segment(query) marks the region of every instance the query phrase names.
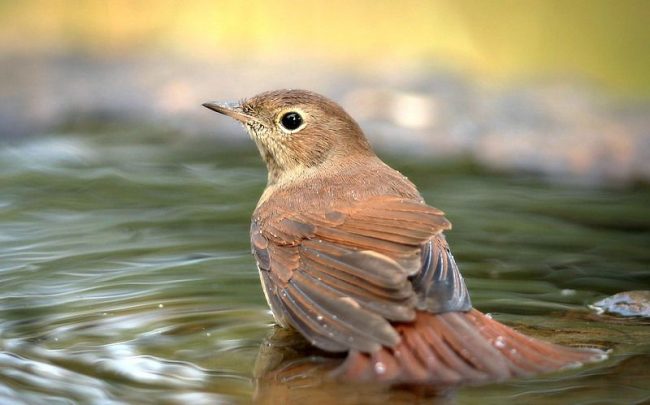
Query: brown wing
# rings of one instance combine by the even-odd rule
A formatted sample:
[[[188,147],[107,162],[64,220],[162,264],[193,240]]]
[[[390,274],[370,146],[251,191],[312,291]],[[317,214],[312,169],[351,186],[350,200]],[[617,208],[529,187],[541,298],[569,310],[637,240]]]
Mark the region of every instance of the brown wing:
[[[296,213],[284,218],[274,215],[261,225],[254,221],[251,230],[253,252],[257,260],[268,301],[280,323],[293,326],[316,346],[328,351],[345,351],[353,349],[365,352],[374,352],[382,346],[393,347],[401,340],[389,321],[412,321],[415,317],[415,308],[440,312],[452,310],[467,310],[471,307],[465,286],[441,233],[451,227],[441,211],[416,201],[393,197],[376,197],[358,203],[345,210],[334,210],[324,214]]]

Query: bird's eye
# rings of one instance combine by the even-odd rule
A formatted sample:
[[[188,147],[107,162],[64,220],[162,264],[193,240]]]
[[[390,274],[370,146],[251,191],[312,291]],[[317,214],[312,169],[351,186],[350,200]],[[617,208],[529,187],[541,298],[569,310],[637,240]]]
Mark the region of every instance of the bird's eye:
[[[303,118],[299,113],[295,112],[288,112],[281,116],[280,123],[283,128],[289,131],[294,131],[300,128],[303,123]]]

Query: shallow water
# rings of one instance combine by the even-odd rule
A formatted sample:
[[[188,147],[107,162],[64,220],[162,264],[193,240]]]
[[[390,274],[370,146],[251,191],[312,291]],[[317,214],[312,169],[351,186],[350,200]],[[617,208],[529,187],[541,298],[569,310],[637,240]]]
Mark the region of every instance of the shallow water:
[[[386,159],[417,183],[428,202],[445,210],[455,229],[447,236],[466,279],[476,307],[529,334],[561,343],[614,349],[607,361],[594,365],[536,378],[454,390],[436,398],[416,390],[379,387],[319,385],[310,380],[288,391],[281,383],[269,386],[253,376],[258,353],[274,330],[248,246],[248,218],[265,183],[265,173],[252,144],[242,149],[223,148],[219,141],[146,131],[127,131],[118,128],[90,134],[72,132],[34,138],[18,143],[0,145],[0,403],[246,403],[255,396],[259,402],[326,401],[336,403],[402,402],[501,403],[638,403],[650,399],[650,322],[642,319],[625,319],[592,313],[585,305],[623,290],[650,289],[650,188],[611,190],[549,185],[533,177],[486,173],[468,163],[412,161],[406,157]]]

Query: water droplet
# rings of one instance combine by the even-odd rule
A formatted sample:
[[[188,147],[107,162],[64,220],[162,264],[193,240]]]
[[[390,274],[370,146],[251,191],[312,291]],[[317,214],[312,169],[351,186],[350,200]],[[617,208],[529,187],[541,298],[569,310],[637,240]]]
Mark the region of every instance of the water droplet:
[[[210,337],[212,335],[210,334],[212,333],[208,332],[207,331],[206,336]]]
[[[566,370],[578,368],[582,367],[583,363],[582,363],[578,361],[574,362],[570,362],[560,369],[562,370]]]
[[[501,336],[499,336],[495,339],[494,344],[494,346],[500,349],[504,348],[506,345],[505,339]]]
[[[318,321],[323,320],[323,316],[322,315],[318,315],[317,318]]]
[[[377,374],[382,374],[386,372],[386,366],[381,362],[376,362],[374,366],[374,369]]]
[[[588,307],[596,312],[596,314],[601,315],[605,312],[605,309],[600,307],[598,307],[594,305],[588,305]]]
[[[163,304],[159,304],[158,306],[159,308],[163,308],[165,306]]]
[[[592,358],[592,361],[602,361],[608,358],[608,352],[602,352],[604,353],[599,353],[595,354]]]

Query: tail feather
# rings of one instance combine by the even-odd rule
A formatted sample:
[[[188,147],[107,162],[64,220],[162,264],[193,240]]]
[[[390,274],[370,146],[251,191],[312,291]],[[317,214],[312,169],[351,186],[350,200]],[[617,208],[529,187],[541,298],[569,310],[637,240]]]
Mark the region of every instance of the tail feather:
[[[524,335],[496,321],[476,310],[465,312],[453,312],[438,314],[418,312],[414,322],[394,325],[402,338],[395,348],[383,348],[373,353],[350,352],[344,363],[333,372],[335,377],[359,381],[382,381],[400,383],[454,384],[504,380],[513,377],[520,377],[558,370],[580,364],[605,359],[605,353],[596,349],[577,349],[544,342]]]

